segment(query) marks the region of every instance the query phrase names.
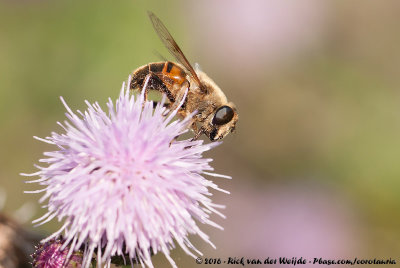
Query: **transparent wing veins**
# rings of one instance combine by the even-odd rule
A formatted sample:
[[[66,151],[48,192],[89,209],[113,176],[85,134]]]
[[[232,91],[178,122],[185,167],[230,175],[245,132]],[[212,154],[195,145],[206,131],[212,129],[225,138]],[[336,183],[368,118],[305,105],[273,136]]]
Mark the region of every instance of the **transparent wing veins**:
[[[148,14],[151,21],[156,32],[163,43],[169,51],[175,58],[177,61],[183,65],[195,80],[201,88],[201,83],[195,71],[187,59],[178,45],[165,26],[162,22],[155,14],[148,10]]]

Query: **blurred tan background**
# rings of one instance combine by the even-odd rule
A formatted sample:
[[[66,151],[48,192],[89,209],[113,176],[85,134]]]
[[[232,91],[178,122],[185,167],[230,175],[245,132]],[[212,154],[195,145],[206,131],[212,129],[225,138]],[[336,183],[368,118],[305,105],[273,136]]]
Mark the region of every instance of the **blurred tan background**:
[[[132,70],[146,63],[159,60],[154,50],[172,59],[157,37],[147,17],[147,10],[151,10],[163,20],[191,62],[199,62],[203,70],[208,73],[238,107],[240,118],[236,133],[227,137],[222,145],[206,155],[215,159],[213,165],[218,173],[231,175],[233,180],[218,179],[217,183],[232,194],[215,193],[215,202],[227,205],[226,220],[214,217],[215,221],[225,227],[224,231],[206,228],[217,250],[194,238],[195,243],[207,257],[218,258],[236,257],[257,258],[301,257],[306,258],[395,258],[400,263],[400,118],[400,1],[330,1],[308,0],[294,2],[253,0],[249,1],[128,1],[65,1],[3,0],[0,4],[0,186],[6,194],[5,213],[12,214],[22,206],[36,207],[33,218],[44,214],[37,203],[40,195],[23,194],[24,190],[37,189],[37,185],[26,185],[19,173],[36,171],[32,166],[41,156],[42,152],[53,148],[33,139],[33,135],[44,137],[52,131],[62,131],[55,122],[64,120],[64,111],[58,96],[63,96],[73,109],[85,109],[84,99],[105,104],[107,97],[116,98],[122,83]],[[172,253],[180,267],[201,267],[179,250]],[[54,222],[36,229],[44,233],[55,231],[58,225]],[[155,256],[156,267],[170,267],[163,256]],[[17,217],[30,228],[31,224],[19,213]],[[226,267],[221,264],[208,267]]]

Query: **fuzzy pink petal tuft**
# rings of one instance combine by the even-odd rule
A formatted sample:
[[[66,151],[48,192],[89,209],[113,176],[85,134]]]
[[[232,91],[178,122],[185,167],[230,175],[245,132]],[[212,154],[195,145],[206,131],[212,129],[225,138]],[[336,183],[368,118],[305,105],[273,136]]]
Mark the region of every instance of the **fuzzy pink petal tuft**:
[[[68,246],[75,250],[85,247],[82,267],[88,267],[94,255],[102,263],[109,264],[113,256],[128,256],[127,265],[129,260],[138,262],[152,268],[151,255],[161,251],[167,258],[173,267],[177,267],[169,255],[176,242],[188,254],[194,257],[200,253],[188,239],[188,235],[196,234],[212,245],[208,236],[199,229],[197,222],[222,228],[209,219],[212,212],[224,216],[217,210],[223,206],[211,203],[209,188],[222,191],[211,181],[206,179],[204,175],[219,176],[212,173],[211,159],[202,158],[202,153],[215,147],[218,143],[204,144],[202,140],[195,141],[185,140],[177,141],[173,138],[187,132],[191,116],[181,120],[172,120],[176,111],[169,112],[160,103],[153,109],[153,102],[143,100],[143,95],[134,96],[129,94],[129,88],[123,85],[118,99],[115,104],[110,99],[107,104],[107,113],[97,103],[93,104],[87,103],[87,111],[74,113],[63,100],[68,120],[63,124],[64,134],[52,133],[51,137],[39,140],[55,145],[57,150],[44,153],[46,158],[39,160],[47,165],[34,174],[40,176],[38,180],[32,181],[44,186],[44,194],[40,201],[48,200],[48,213],[36,221],[41,224],[56,218],[64,223],[63,227],[49,238],[57,237],[64,232],[64,246]]]

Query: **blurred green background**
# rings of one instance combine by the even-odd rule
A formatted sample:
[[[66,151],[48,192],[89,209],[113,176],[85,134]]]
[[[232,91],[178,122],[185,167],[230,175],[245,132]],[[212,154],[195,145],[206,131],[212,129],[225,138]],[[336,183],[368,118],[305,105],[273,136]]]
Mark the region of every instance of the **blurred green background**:
[[[233,180],[218,179],[217,183],[232,194],[215,193],[216,203],[226,204],[226,220],[215,217],[216,222],[225,227],[224,231],[205,228],[216,245],[217,251],[193,237],[195,243],[207,257],[253,257],[263,259],[267,257],[346,258],[400,258],[400,109],[400,1],[327,1],[309,0],[292,2],[255,0],[241,1],[89,1],[10,0],[0,2],[0,184],[7,196],[4,212],[12,214],[25,204],[35,204],[34,218],[43,213],[37,204],[40,195],[23,194],[24,190],[37,189],[37,185],[26,185],[19,173],[36,171],[33,166],[44,152],[54,148],[34,140],[32,136],[46,137],[52,131],[62,132],[55,121],[64,121],[64,108],[59,99],[61,95],[73,109],[85,109],[84,99],[105,104],[107,97],[115,99],[118,95],[121,84],[135,68],[158,59],[155,50],[172,59],[157,37],[147,17],[147,10],[151,10],[161,18],[192,62],[199,62],[203,70],[208,73],[238,107],[240,117],[236,133],[227,137],[221,145],[206,155],[215,159],[213,165],[218,173],[231,175]],[[172,254],[180,267],[193,267],[195,261],[178,249]],[[59,226],[54,222],[37,229],[48,234]],[[156,267],[170,267],[163,256],[155,256]],[[29,220],[25,225],[31,227]]]

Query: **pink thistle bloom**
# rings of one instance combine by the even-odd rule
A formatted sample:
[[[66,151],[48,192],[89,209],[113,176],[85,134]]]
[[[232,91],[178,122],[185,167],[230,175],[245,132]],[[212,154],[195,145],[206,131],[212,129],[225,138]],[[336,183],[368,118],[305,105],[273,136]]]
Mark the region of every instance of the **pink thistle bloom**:
[[[82,261],[83,257],[81,252],[69,253],[70,249],[66,248],[62,249],[63,241],[58,239],[53,239],[49,241],[40,245],[32,256],[33,260],[32,265],[36,268],[80,268]],[[68,260],[66,259],[68,255]]]
[[[46,188],[29,193],[46,192],[39,202],[48,201],[47,207],[48,211],[44,216],[34,221],[40,225],[56,218],[65,223],[59,230],[42,242],[58,237],[63,231],[65,239],[64,247],[68,246],[75,251],[85,246],[82,267],[88,267],[95,253],[98,263],[110,266],[111,256],[128,256],[131,262],[135,261],[152,268],[151,255],[161,251],[166,257],[173,267],[177,266],[170,256],[170,251],[174,246],[174,240],[186,253],[195,258],[195,254],[202,255],[188,240],[188,235],[196,234],[214,247],[206,234],[199,229],[197,222],[224,229],[209,219],[212,212],[224,217],[218,210],[224,207],[211,202],[209,188],[227,193],[211,181],[204,178],[203,174],[218,177],[230,178],[226,176],[210,173],[213,169],[208,163],[213,160],[203,158],[202,153],[214,147],[219,143],[204,144],[201,140],[194,141],[188,140],[175,141],[175,137],[187,132],[191,116],[181,120],[172,120],[178,111],[169,111],[160,103],[154,109],[151,101],[144,101],[143,93],[136,97],[129,94],[129,88],[123,85],[118,99],[115,104],[110,98],[107,104],[108,113],[104,112],[96,101],[93,105],[86,101],[87,109],[84,113],[78,111],[74,113],[61,98],[67,110],[66,116],[70,120],[61,125],[66,134],[52,133],[51,137],[39,140],[57,146],[57,150],[43,153],[47,157],[39,161],[46,163],[46,167],[37,166],[39,172],[21,175],[40,176],[39,180],[33,180]]]

